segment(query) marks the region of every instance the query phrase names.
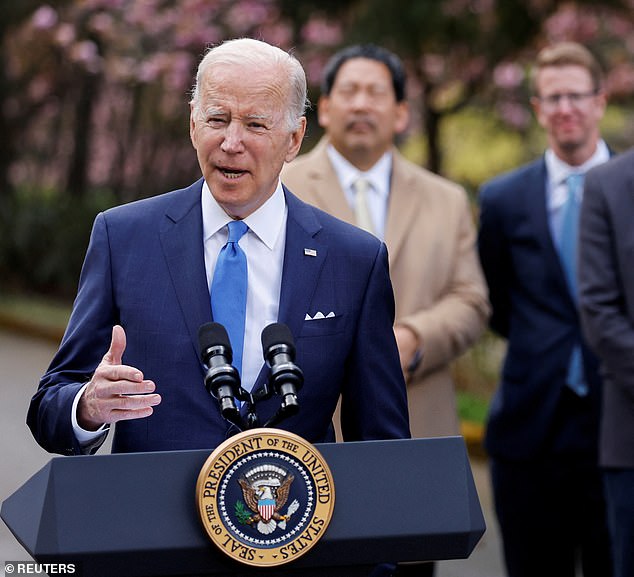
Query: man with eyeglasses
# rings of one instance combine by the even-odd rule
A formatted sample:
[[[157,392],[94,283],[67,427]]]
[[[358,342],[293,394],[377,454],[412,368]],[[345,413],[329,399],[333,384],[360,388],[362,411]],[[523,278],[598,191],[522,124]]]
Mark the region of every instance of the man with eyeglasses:
[[[548,148],[542,158],[483,184],[479,196],[481,207],[479,241],[480,257],[489,288],[492,307],[491,328],[508,341],[499,387],[491,404],[485,442],[489,454],[495,505],[503,542],[505,562],[509,577],[575,576],[575,568],[581,566],[584,577],[611,576],[611,561],[602,485],[597,454],[601,383],[596,358],[588,349],[581,332],[577,303],[576,270],[576,241],[584,174],[591,168],[607,161],[611,153],[600,135],[599,124],[606,106],[600,66],[588,50],[577,43],[563,43],[542,49],[537,58],[532,79],[534,94],[531,102],[538,121],[546,132]]]

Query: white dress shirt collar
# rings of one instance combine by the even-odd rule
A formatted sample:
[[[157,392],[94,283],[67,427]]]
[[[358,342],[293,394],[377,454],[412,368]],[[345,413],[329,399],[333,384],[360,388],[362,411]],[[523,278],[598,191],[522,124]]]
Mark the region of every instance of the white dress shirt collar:
[[[607,145],[603,140],[599,140],[594,154],[584,163],[578,166],[571,166],[559,158],[552,149],[548,149],[545,154],[545,160],[548,177],[548,205],[549,209],[554,210],[560,206],[565,202],[567,194],[567,190],[565,186],[565,181],[570,174],[585,174],[588,170],[605,162],[609,159],[610,154]]]
[[[392,151],[390,150],[384,153],[378,161],[367,171],[361,171],[353,165],[334,148],[331,143],[327,145],[327,153],[343,189],[348,193],[352,188],[353,183],[361,176],[368,180],[380,198],[387,199],[389,194],[392,164]]]
[[[328,143],[327,152],[348,204],[354,211],[355,201],[355,192],[352,184],[361,176],[371,184],[367,197],[368,207],[373,224],[374,233],[379,239],[384,239],[391,179],[393,156],[392,151],[388,150],[368,171],[361,171],[353,165],[336,150],[332,145]]]
[[[261,207],[244,219],[249,228],[271,251],[276,243],[286,219],[286,203],[281,183],[278,179],[278,183],[274,193]],[[232,219],[217,202],[213,196],[206,182],[203,182],[202,195],[202,206],[203,238],[205,242],[229,223]]]

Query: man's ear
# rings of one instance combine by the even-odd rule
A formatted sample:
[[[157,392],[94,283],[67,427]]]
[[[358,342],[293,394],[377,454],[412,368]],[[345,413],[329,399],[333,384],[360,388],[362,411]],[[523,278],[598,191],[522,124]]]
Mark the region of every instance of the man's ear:
[[[536,119],[541,127],[547,130],[548,128],[548,121],[542,110],[541,103],[539,97],[533,96],[530,100],[531,106]]]
[[[189,122],[190,139],[194,148],[196,148],[195,129],[196,129],[195,110],[194,104],[190,103],[190,124]]]
[[[291,133],[289,145],[287,153],[285,157],[285,162],[291,162],[298,154],[302,145],[306,129],[307,124],[307,120],[305,116],[300,118],[300,124],[296,130]]]
[[[396,115],[394,127],[394,131],[396,134],[400,134],[404,132],[407,128],[409,124],[410,118],[410,112],[408,103],[404,100],[396,104],[397,106]]]
[[[319,97],[317,105],[317,114],[318,122],[321,127],[325,129],[329,126],[330,121],[329,114],[329,98],[326,94]]]

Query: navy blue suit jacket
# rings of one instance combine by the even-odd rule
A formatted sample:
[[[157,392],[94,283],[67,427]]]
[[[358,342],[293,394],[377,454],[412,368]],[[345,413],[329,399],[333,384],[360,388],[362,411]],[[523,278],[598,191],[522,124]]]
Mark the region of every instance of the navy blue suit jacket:
[[[492,329],[507,339],[508,348],[502,371],[500,385],[491,403],[485,443],[490,454],[496,457],[518,460],[548,455],[570,454],[587,455],[591,458],[596,454],[600,384],[595,356],[589,351],[582,337],[577,309],[569,290],[549,226],[546,201],[546,166],[543,158],[494,179],[483,186],[479,194],[481,209],[479,239],[479,253],[488,284],[493,312],[490,322]],[[564,384],[572,348],[580,341],[582,346],[586,379],[591,389],[586,398],[575,397]]]
[[[113,451],[122,452],[213,448],[236,431],[221,416],[216,402],[203,385],[204,369],[199,358],[197,331],[200,325],[213,320],[204,264],[200,199],[202,179],[188,188],[107,210],[96,218],[71,319],[59,349],[32,400],[27,421],[37,441],[47,450],[71,455],[81,452],[70,425],[71,403],[82,384],[88,381],[109,346],[113,324],[120,323],[126,331],[127,347],[122,361],[143,371],[145,378],[154,380],[162,400],[151,417],[116,423]],[[304,203],[284,189],[289,211],[278,322],[287,324],[296,339],[297,363],[305,373],[305,383],[299,394],[300,412],[280,425],[312,442],[331,440],[331,420],[339,395],[343,394],[342,419],[346,440],[409,437],[405,387],[392,328],[394,304],[385,245],[375,238]],[[279,396],[257,405],[263,423],[279,408]],[[306,321],[318,311],[335,313],[335,317]],[[263,368],[253,390],[264,384],[268,372]],[[304,253],[306,248],[315,250],[316,256]]]

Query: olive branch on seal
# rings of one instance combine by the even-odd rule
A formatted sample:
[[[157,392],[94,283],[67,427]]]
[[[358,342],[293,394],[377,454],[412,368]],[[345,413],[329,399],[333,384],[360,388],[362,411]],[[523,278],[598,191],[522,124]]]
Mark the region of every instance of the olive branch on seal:
[[[235,514],[238,521],[242,524],[247,524],[251,518],[251,514],[242,501],[237,501],[235,505]]]

